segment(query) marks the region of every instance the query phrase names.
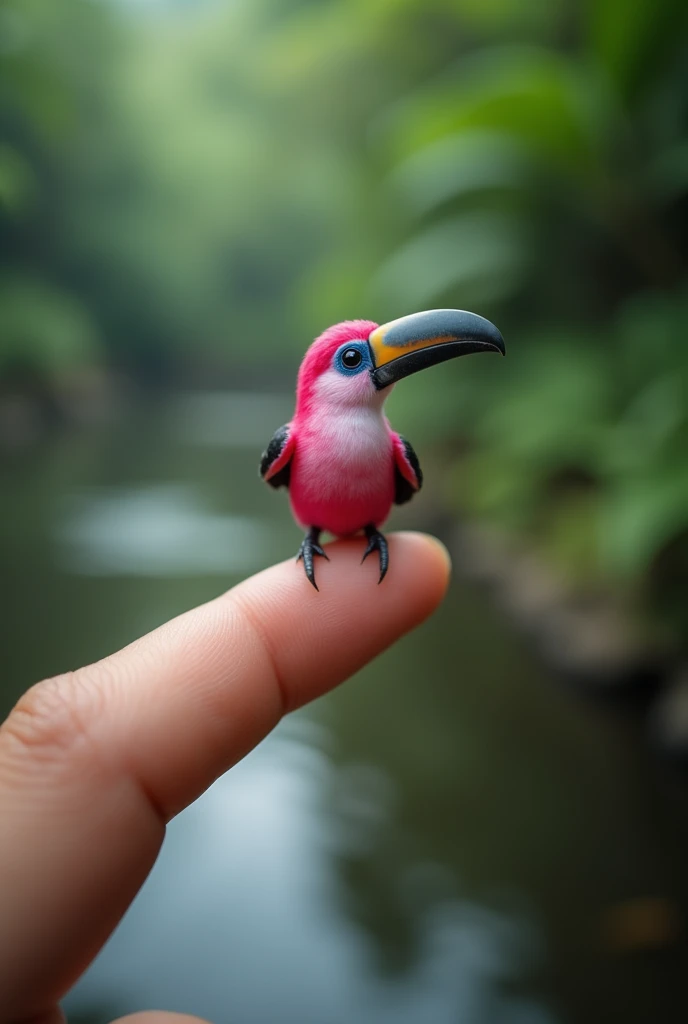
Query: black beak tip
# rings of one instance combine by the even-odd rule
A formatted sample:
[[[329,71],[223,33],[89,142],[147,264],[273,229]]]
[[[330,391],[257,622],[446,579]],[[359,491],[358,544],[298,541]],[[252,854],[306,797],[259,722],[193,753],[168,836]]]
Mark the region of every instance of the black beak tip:
[[[485,331],[483,337],[485,344],[503,356],[506,356],[506,346],[502,335],[498,328],[493,323],[485,322],[489,329]]]

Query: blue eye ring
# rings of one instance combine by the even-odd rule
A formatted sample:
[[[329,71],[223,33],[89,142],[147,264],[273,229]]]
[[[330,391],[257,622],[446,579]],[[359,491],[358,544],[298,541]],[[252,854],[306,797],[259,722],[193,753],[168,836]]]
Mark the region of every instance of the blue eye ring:
[[[334,366],[341,373],[348,375],[354,375],[370,367],[371,363],[369,348],[366,340],[356,340],[344,344],[337,350],[334,360]]]

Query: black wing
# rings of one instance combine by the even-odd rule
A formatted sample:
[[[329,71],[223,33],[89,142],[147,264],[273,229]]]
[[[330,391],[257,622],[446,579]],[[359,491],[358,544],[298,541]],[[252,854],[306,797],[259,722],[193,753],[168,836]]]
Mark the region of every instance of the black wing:
[[[417,488],[413,486],[401,472],[395,462],[395,503],[399,505],[406,503],[421,489],[423,482],[423,474],[416,454],[410,443],[400,435],[398,435],[403,447],[403,456],[415,475],[417,482]]]
[[[288,443],[289,435],[289,424],[285,424],[275,432],[261,458],[260,469],[260,475],[264,478],[275,461],[279,459]],[[291,462],[287,461],[284,466],[275,473],[266,481],[271,487],[278,488],[283,486],[288,488],[290,480]]]

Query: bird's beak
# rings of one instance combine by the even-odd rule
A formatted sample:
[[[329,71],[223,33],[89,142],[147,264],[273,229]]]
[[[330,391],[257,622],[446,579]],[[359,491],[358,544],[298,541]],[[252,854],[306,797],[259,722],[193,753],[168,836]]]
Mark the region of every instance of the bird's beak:
[[[474,313],[451,309],[440,309],[420,312],[405,316],[378,327],[371,334],[368,339],[374,366],[372,377],[377,389],[381,389],[417,371],[455,357],[482,351],[495,351],[505,355],[505,346],[501,333],[490,321]]]

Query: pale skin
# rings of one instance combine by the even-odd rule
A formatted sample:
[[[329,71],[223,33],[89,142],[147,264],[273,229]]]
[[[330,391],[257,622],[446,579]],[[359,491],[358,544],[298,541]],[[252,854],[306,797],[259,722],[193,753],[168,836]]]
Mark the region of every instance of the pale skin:
[[[327,547],[331,560],[322,564],[318,594],[291,561],[267,569],[207,604],[186,613],[98,663],[35,685],[20,701],[0,730],[0,1024],[62,1024],[59,1002],[94,957],[128,907],[153,866],[163,840],[166,824],[255,746],[285,715],[340,683],[432,613],[445,594],[450,564],[444,548],[431,538],[409,533],[390,536],[391,568],[381,587],[373,564],[360,565],[362,539],[340,541]],[[198,1018],[157,1010],[122,1018],[131,1024],[198,1024]]]

